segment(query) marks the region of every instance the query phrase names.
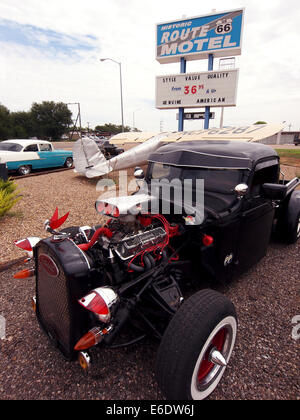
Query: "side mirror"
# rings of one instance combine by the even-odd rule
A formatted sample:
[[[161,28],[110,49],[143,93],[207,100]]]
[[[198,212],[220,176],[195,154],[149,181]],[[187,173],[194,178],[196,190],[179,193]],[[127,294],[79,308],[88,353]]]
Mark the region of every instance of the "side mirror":
[[[242,199],[247,193],[249,189],[248,185],[246,184],[238,184],[234,189],[234,191],[238,199]]]
[[[137,180],[143,180],[145,177],[144,170],[143,172],[142,168],[138,167],[136,167],[134,171],[134,176],[136,179]]]
[[[285,199],[288,190],[287,185],[278,184],[266,183],[262,185],[261,192],[261,196],[268,199],[275,200],[281,200]]]

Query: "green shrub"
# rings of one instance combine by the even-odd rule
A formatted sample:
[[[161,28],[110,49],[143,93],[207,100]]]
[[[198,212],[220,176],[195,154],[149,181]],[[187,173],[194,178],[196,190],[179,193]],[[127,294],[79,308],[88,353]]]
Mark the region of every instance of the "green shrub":
[[[17,193],[17,187],[15,183],[11,180],[3,181],[5,180],[0,179],[0,218],[4,216],[15,204],[20,198],[20,197]]]

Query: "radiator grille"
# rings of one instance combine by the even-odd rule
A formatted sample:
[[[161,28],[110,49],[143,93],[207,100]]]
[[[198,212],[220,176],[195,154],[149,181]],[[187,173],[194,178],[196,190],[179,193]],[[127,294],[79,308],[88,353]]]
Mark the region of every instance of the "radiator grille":
[[[70,291],[67,278],[62,267],[57,261],[53,252],[45,246],[41,246],[38,250],[37,255],[37,259],[42,255],[48,255],[55,263],[59,271],[57,276],[51,276],[42,264],[37,264],[37,308],[39,320],[49,337],[57,342],[57,344],[65,355],[68,356],[73,352],[73,348],[72,313],[72,309]]]

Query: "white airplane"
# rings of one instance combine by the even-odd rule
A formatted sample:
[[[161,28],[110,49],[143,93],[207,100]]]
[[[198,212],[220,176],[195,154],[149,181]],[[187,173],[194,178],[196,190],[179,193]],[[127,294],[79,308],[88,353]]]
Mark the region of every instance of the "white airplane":
[[[121,133],[115,136],[110,139],[113,144],[138,144],[121,154],[108,160],[104,156],[93,139],[85,138],[79,139],[75,144],[73,150],[73,157],[76,172],[84,175],[88,178],[98,177],[109,173],[113,171],[125,169],[146,164],[150,154],[154,152],[160,147],[171,142],[182,142],[184,148],[184,142],[190,141],[213,140],[235,141],[257,142],[281,132],[284,127],[282,124],[260,124],[238,127],[229,127],[218,129],[214,129],[193,131],[153,133],[145,132],[131,132]]]

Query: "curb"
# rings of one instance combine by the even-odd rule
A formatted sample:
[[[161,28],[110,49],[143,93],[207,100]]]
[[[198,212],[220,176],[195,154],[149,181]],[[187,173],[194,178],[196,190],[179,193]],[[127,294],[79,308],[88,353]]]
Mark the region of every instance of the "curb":
[[[5,271],[9,269],[15,265],[19,265],[19,264],[23,263],[25,258],[20,258],[13,260],[2,263],[0,263],[0,273]]]
[[[27,175],[19,175],[10,177],[12,180],[17,181],[17,180],[31,177],[35,177],[55,173],[67,171],[75,168],[74,167],[73,165],[71,168],[61,168],[48,171],[38,172],[33,172]]]

